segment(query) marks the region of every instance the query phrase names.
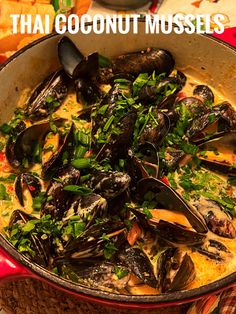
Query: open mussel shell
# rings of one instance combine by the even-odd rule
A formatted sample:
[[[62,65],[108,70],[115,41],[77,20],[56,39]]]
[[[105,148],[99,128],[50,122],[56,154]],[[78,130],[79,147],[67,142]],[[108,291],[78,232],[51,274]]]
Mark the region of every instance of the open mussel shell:
[[[122,73],[120,72],[136,75],[140,73],[147,73],[151,74],[154,70],[156,74],[166,73],[164,74],[167,76],[170,74],[174,68],[175,62],[172,56],[168,51],[161,49],[155,49],[153,48],[148,51],[136,52],[118,56],[118,57],[113,59],[112,64],[113,73]]]
[[[66,135],[62,137],[60,134],[59,142],[59,146],[57,150],[46,162],[42,164],[42,174],[43,178],[49,178],[53,176],[60,166],[61,167],[63,164],[63,159],[66,153],[66,163],[68,164],[71,159],[73,151],[74,145],[74,124],[72,123]]]
[[[124,234],[125,228],[125,224],[120,220],[115,221],[105,218],[97,223],[92,225],[87,229],[78,237],[70,240],[65,247],[63,254],[63,258],[74,260],[78,260],[77,259],[104,256],[104,248],[107,242],[102,235],[106,234],[106,238],[108,238],[115,246],[118,249],[120,245],[124,243],[125,239]]]
[[[25,202],[24,197],[24,189],[26,188],[29,192],[30,193],[32,198],[34,198],[38,196],[41,191],[42,187],[39,178],[29,173],[21,173],[23,174],[18,175],[15,181],[15,185],[14,186],[16,195],[18,199],[21,206],[24,206]]]
[[[211,103],[214,103],[214,95],[211,89],[206,85],[198,85],[194,88],[193,93],[194,94],[192,95],[197,96],[204,102],[207,101]]]
[[[233,255],[225,245],[217,240],[213,239],[209,239],[201,245],[193,247],[201,254],[204,255],[208,258],[209,258],[218,262],[224,262],[232,258]]]
[[[71,261],[66,261],[60,260],[57,267],[59,269],[59,273],[65,278],[70,280],[74,279],[79,283],[93,288],[106,291],[119,293],[120,291],[125,289],[127,285],[130,278],[130,274],[128,268],[122,265],[115,263],[107,261],[99,261],[95,262],[94,261],[92,265],[88,265],[88,259],[84,260],[86,261],[81,260],[83,264],[82,266],[79,259],[75,262]],[[115,275],[116,269],[121,269],[125,276],[121,278],[119,278]]]
[[[30,233],[29,238],[30,242],[30,246],[32,251],[28,250],[24,252],[28,257],[29,255],[30,259],[42,266],[46,267],[49,265],[51,252],[50,251],[50,247],[51,242],[49,239],[43,240],[40,234],[34,235],[36,234]],[[15,224],[23,225],[32,220],[37,220],[37,218],[31,215],[30,215],[23,211],[19,210],[14,210],[14,211],[11,216],[8,229],[10,234]]]
[[[30,97],[26,104],[25,110],[25,114],[29,119],[34,121],[36,120],[40,120],[44,119],[57,110],[62,103],[66,96],[67,96],[68,90],[67,86],[68,84],[66,80],[65,75],[61,70],[57,72],[53,73],[49,76],[35,89],[33,93]]]
[[[145,253],[140,249],[136,247],[128,247],[123,250],[118,254],[118,258],[122,263],[123,264],[144,283],[147,284],[152,287],[156,288],[157,286],[157,281],[154,274],[152,265],[149,259]]]
[[[147,142],[145,144],[139,145],[139,150],[138,148],[139,153],[137,157],[130,148],[128,152],[127,163],[126,161],[125,167],[128,174],[130,175],[131,179],[131,184],[129,184],[133,187],[136,187],[137,183],[142,179],[151,176],[155,178],[158,178],[159,174],[159,158],[156,147],[151,143]]]
[[[25,129],[17,135],[14,141],[11,136],[6,146],[6,156],[9,163],[11,167],[15,169],[28,168],[33,161],[34,151],[37,144],[42,145],[45,136],[51,129],[49,120],[44,122],[36,123]],[[62,125],[64,121],[63,119],[58,119],[54,122],[56,126]],[[26,160],[27,162],[22,163]]]
[[[204,111],[195,117],[192,121],[187,129],[186,135],[193,144],[199,145],[203,143],[209,139],[214,137],[215,135],[222,134],[228,132],[232,130],[236,130],[236,112],[232,106],[228,102],[224,102],[215,106],[210,110]]]
[[[195,230],[199,233],[206,233],[208,230],[204,220],[197,210],[192,207],[184,201],[182,197],[175,191],[170,187],[161,181],[157,179],[149,177],[151,178],[142,179],[137,186],[137,200],[142,203],[145,199],[145,195],[152,193],[152,201],[156,202],[158,206],[157,208],[161,208],[166,209],[171,211],[171,210],[179,212],[185,215],[189,222]]]
[[[169,248],[162,252],[158,262],[158,273],[159,285],[162,293],[182,290],[188,287],[190,283],[194,280],[196,274],[194,264],[190,256],[186,252],[182,252],[180,248]]]
[[[233,132],[229,132],[222,134],[218,134],[212,139],[200,145],[199,144],[200,152],[198,156],[204,166],[212,170],[222,173],[236,175],[236,170],[235,166],[236,158],[235,150],[236,146],[236,131],[231,131]]]
[[[43,204],[40,212],[41,216],[45,215],[50,214],[52,218],[57,220],[61,220],[67,211],[70,207],[73,201],[73,195],[68,191],[64,190],[64,187],[68,185],[75,185],[79,183],[80,176],[80,172],[76,169],[70,165],[59,169],[57,176],[57,180],[52,179],[46,191],[46,198]]]
[[[61,64],[63,68],[66,73],[70,78],[75,79],[79,77],[89,77],[96,76],[99,66],[98,58],[98,54],[94,53],[86,57],[82,54],[72,41],[67,37],[63,37],[58,44],[58,56]]]

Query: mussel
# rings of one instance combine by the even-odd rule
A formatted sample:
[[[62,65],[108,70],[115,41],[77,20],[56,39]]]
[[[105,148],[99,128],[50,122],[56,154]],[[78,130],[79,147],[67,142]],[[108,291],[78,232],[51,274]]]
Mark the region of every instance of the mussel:
[[[198,156],[204,166],[212,170],[230,175],[236,174],[236,170],[235,166],[236,158],[235,150],[236,144],[236,131],[232,131],[215,136],[210,140],[205,142],[199,146],[200,150]]]
[[[162,292],[167,292],[178,291],[187,288],[191,282],[195,279],[196,274],[194,264],[190,256],[179,248],[169,248],[163,251],[159,257],[158,264],[158,273],[159,285]]]
[[[65,78],[65,74],[61,71],[53,73],[48,77],[35,89],[33,93],[30,97],[26,104],[25,114],[29,119],[34,121],[36,120],[40,120],[44,119],[58,109],[67,95],[68,91],[67,85],[68,85]]]
[[[94,193],[92,193],[88,195],[82,195],[77,198],[72,204],[70,208],[67,211],[65,217],[64,215],[64,220],[68,220],[69,219],[75,215],[81,219],[86,224],[86,228],[87,228],[93,223],[96,218],[104,218],[107,212],[107,203],[106,199],[105,199],[99,195]]]
[[[139,144],[144,144],[148,142],[152,144],[156,147],[160,147],[164,140],[170,129],[170,122],[168,116],[164,113],[159,112],[159,111],[154,109],[147,123],[139,137]]]
[[[94,191],[95,192],[103,196],[104,198],[109,199],[114,198],[118,196],[124,192],[129,186],[131,178],[125,173],[115,171],[111,172],[101,171],[94,171],[94,172],[90,178],[88,183],[89,187],[93,189]]]
[[[147,284],[152,287],[157,287],[157,281],[154,274],[152,265],[149,259],[145,253],[140,249],[136,247],[130,247],[126,248],[118,254],[118,259],[133,273],[144,283]]]
[[[130,53],[118,56],[112,60],[112,67],[113,73],[123,73],[121,72],[137,75],[140,73],[147,73],[151,74],[154,70],[156,74],[166,73],[165,74],[167,77],[170,74],[174,68],[175,62],[172,56],[168,51],[160,49],[155,49],[153,48],[146,51]]]
[[[100,91],[98,87],[90,80],[83,78],[79,78],[75,80],[75,87],[77,102],[81,103],[83,106],[87,106],[94,105],[98,99],[100,95]]]
[[[198,201],[194,203],[198,210],[203,216],[206,222],[209,229],[213,232],[220,236],[221,236],[229,238],[235,238],[236,236],[236,231],[231,221],[231,217],[224,212],[222,210],[218,203],[212,200],[201,197]]]
[[[55,147],[56,151],[52,151],[52,155],[51,153],[48,159],[48,157],[44,160],[43,158],[42,169],[42,174],[43,178],[49,178],[53,176],[58,169],[60,167],[69,163],[73,154],[74,144],[74,125],[73,123],[69,125],[68,124],[69,128],[66,132],[64,129],[61,133],[58,129],[57,138],[58,136],[58,144],[56,148]]]
[[[211,89],[206,85],[198,85],[194,88],[193,95],[196,96],[197,96],[204,102],[209,101],[207,102],[214,103],[214,95]]]
[[[130,273],[127,267],[113,262],[105,261],[101,261],[93,262],[93,265],[88,265],[88,261],[87,258],[84,262],[83,259],[80,264],[77,260],[76,263],[70,262],[65,261],[57,262],[57,267],[59,270],[59,272],[63,277],[95,289],[101,289],[105,291],[114,292],[118,293],[126,288],[127,285],[130,278]]]
[[[94,109],[91,116],[92,118],[92,134],[95,136],[99,128],[103,128],[104,124],[109,120],[109,118],[117,113],[118,106],[117,103],[119,99],[123,99],[122,95],[127,94],[127,95],[131,93],[131,82],[128,81],[128,83],[123,83],[122,85],[122,89],[119,83],[115,83],[112,87],[99,104]],[[124,113],[127,113],[126,109]]]
[[[6,156],[9,163],[14,169],[26,169],[30,166],[33,161],[34,153],[37,145],[42,146],[46,135],[48,133],[51,131],[51,126],[49,120],[44,122],[36,123],[27,128],[24,128],[23,131],[18,134],[14,139],[10,137],[6,146]],[[63,125],[64,119],[58,119],[53,123],[58,127]]]
[[[142,87],[139,92],[138,97],[139,95],[139,100],[142,104],[146,105],[155,104],[159,107],[157,108],[166,109],[170,109],[172,108],[178,93],[182,88],[182,84],[180,80],[176,77],[167,77],[158,82],[156,85],[149,85],[147,84]]]
[[[68,76],[74,80],[81,77],[92,77],[97,75],[99,66],[98,59],[98,53],[94,53],[86,57],[83,55],[75,45],[68,37],[64,36],[58,43],[58,56],[61,64],[64,70]]]
[[[181,196],[177,192],[167,185],[161,181],[154,178],[147,178],[142,180],[138,183],[137,190],[137,199],[140,203],[146,200],[150,202],[155,201],[156,208],[160,208],[176,212],[182,213],[187,219],[192,226],[199,234],[201,239],[202,237],[201,233],[207,233],[207,227],[203,219],[196,209],[195,209],[185,202]]]
[[[44,240],[41,236],[44,234],[34,234],[28,231],[28,235],[26,236],[24,231],[20,230],[20,237],[18,233],[17,246],[21,244],[20,240],[24,240],[25,246],[25,250],[23,245],[21,248],[21,252],[24,252],[25,255],[29,257],[35,262],[45,267],[48,267],[50,262],[50,257],[52,253],[51,250],[51,241],[50,237]],[[33,216],[28,214],[23,211],[19,210],[15,210],[12,214],[11,218],[9,223],[8,230],[10,237],[14,236],[14,229],[18,226],[23,228],[27,223],[31,222],[32,225],[37,223],[38,219]]]
[[[119,134],[115,133],[111,134],[109,138],[107,140],[108,142],[103,145],[97,155],[96,158],[97,161],[101,161],[107,158],[108,158],[111,164],[115,164],[119,159],[126,158],[128,151],[128,150],[132,143],[134,127],[137,116],[137,112],[130,112],[124,116],[116,125],[116,129],[119,129]]]
[[[80,176],[80,172],[76,169],[69,165],[59,169],[57,176],[58,179],[53,179],[49,185],[46,191],[46,200],[42,205],[41,212],[41,216],[49,214],[51,215],[51,217],[57,220],[61,220],[69,208],[73,201],[73,198],[70,192],[65,190],[64,187],[68,185],[75,185],[79,183]]]
[[[222,102],[224,103],[214,106],[212,109],[205,111],[201,114],[197,115],[197,117],[193,119],[187,129],[187,133],[186,134],[190,141],[196,144],[200,144],[217,134],[222,134],[236,129],[236,113],[232,106],[227,102]]]
[[[212,259],[218,262],[222,262],[232,258],[232,254],[226,246],[222,243],[217,240],[213,239],[210,238],[201,245],[200,246],[196,246],[194,247],[199,253],[204,255],[211,259]]]
[[[69,241],[66,246],[62,255],[62,259],[78,260],[83,258],[96,257],[102,256],[107,253],[108,253],[107,258],[111,258],[113,254],[117,251],[120,245],[124,243],[125,239],[124,237],[125,225],[122,221],[119,220],[115,221],[105,218],[97,223],[92,225],[87,229],[78,237]],[[110,248],[108,252],[103,249]],[[111,252],[111,243],[113,249]]]
[[[26,197],[27,200],[27,195],[25,196],[25,190],[29,192],[31,196],[31,199],[36,197],[40,194],[42,187],[39,178],[32,174],[28,173],[23,173],[19,175],[18,175],[15,182],[15,187],[14,185],[16,195],[19,201],[20,205],[24,207],[25,203],[25,197]]]

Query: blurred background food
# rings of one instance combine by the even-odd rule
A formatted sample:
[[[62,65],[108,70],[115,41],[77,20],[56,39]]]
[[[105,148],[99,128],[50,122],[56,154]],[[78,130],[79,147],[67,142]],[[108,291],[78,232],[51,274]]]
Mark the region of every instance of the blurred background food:
[[[80,16],[87,12],[89,7],[91,3],[91,0],[32,0],[0,0],[0,63],[4,61],[12,54],[19,49],[38,38],[44,36],[44,34],[12,34],[12,20],[10,17],[11,14],[32,14],[32,24],[34,23],[34,19],[36,14],[40,14],[43,22],[45,14],[47,14],[50,16],[50,31],[54,30],[53,29],[53,25],[55,14],[60,13],[69,14],[74,13]]]

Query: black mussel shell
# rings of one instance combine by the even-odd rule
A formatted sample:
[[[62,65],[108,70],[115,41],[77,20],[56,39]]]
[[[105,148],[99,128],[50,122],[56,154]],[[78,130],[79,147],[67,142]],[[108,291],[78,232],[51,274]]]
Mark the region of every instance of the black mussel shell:
[[[158,273],[159,285],[162,293],[182,290],[188,287],[189,284],[194,280],[196,275],[195,270],[194,264],[190,256],[186,252],[182,252],[180,248],[168,248],[162,253],[158,261]]]
[[[49,76],[35,89],[33,93],[30,97],[26,104],[25,115],[31,119],[29,120],[41,120],[47,117],[51,114],[58,109],[67,95],[68,91],[67,85],[69,84],[66,81],[65,76],[62,71],[53,73]]]
[[[127,155],[129,147],[131,146],[133,138],[133,135],[137,114],[136,112],[130,112],[124,116],[116,125],[120,132],[117,136],[117,134],[112,134],[109,139],[109,142],[103,145],[97,155],[96,158],[97,161],[101,161],[107,158],[108,158],[110,162],[112,165],[116,163],[119,159],[125,159]]]
[[[53,179],[50,183],[46,191],[46,197],[45,201],[42,205],[41,212],[40,211],[41,216],[45,215],[50,214],[52,218],[57,220],[61,220],[70,207],[74,199],[72,194],[68,191],[64,190],[64,187],[68,185],[78,185],[80,177],[80,172],[76,169],[71,166],[67,166],[59,169],[58,173],[56,177],[58,179]]]
[[[118,257],[119,260],[133,273],[140,279],[141,279],[143,283],[147,284],[152,287],[157,287],[157,281],[154,274],[152,265],[149,259],[145,253],[140,249],[135,247],[129,247],[119,252]]]
[[[104,233],[109,239],[116,247],[118,249],[120,245],[124,243],[125,239],[124,237],[125,225],[122,221],[118,220],[114,221],[105,217],[103,220],[97,223],[92,225],[87,229],[78,237],[70,240],[67,244],[63,253],[63,258],[70,258],[73,260],[78,260],[82,258],[96,257],[103,256],[104,252],[104,248],[107,242],[107,240],[103,238]]]
[[[120,84],[116,83],[112,87],[102,100],[98,106],[94,107],[94,111],[92,113],[92,133],[94,136],[99,128],[103,128],[104,124],[104,118],[108,120],[113,114],[115,109],[117,108],[117,103],[116,103],[119,99],[119,98],[123,93],[127,93],[127,94],[131,93],[131,86],[130,81],[127,85],[126,83],[127,89],[121,88],[120,89]]]
[[[84,106],[89,106],[95,104],[100,94],[100,92],[96,85],[94,84],[93,84],[91,80],[86,79],[82,78],[78,78],[75,82],[75,86],[77,102],[81,103]]]
[[[195,97],[187,97],[180,100],[176,103],[176,107],[177,106],[181,104],[185,105],[187,109],[188,109],[191,114],[192,117],[196,117],[208,111],[208,107],[204,105],[202,101],[199,99]]]
[[[172,56],[168,51],[160,49],[151,49],[148,51],[130,53],[118,56],[117,58],[113,59],[112,64],[113,73],[128,73],[134,75],[139,75],[139,73],[147,73],[151,74],[154,70],[156,74],[166,73],[164,74],[167,76],[170,74],[174,68],[175,62]]]
[[[232,106],[227,102],[225,102],[218,105],[214,106],[211,110],[203,111],[203,113],[198,115],[192,122],[189,126],[186,134],[191,142],[196,144],[200,144],[212,137],[213,137],[217,134],[224,133],[232,130],[236,130],[236,113]],[[209,134],[208,128],[210,125],[215,126],[215,130],[212,129]]]
[[[150,118],[139,138],[139,143],[141,144],[150,143],[156,147],[160,147],[164,140],[170,129],[170,122],[168,116],[164,113],[158,112],[157,110],[153,110],[152,115],[155,120],[151,119]]]
[[[83,259],[74,261],[69,259],[70,260],[58,260],[57,265],[59,269],[60,275],[67,279],[72,280],[76,278],[78,283],[91,287],[95,289],[103,290],[112,292],[116,291],[118,294],[120,290],[125,289],[127,285],[130,278],[130,274],[128,268],[122,265],[116,263],[105,261],[97,261],[93,259],[92,265],[91,260],[87,259]],[[118,268],[126,275],[119,279],[115,274]]]
[[[198,85],[194,88],[193,95],[195,96],[199,96],[204,102],[207,101],[211,103],[214,103],[214,95],[211,89],[206,85]]]
[[[86,223],[86,228],[87,228],[93,223],[96,218],[102,218],[106,215],[107,211],[107,201],[101,196],[97,194],[93,193],[90,193],[92,194],[79,196],[72,204],[71,206],[66,213],[65,218],[65,220],[70,218],[70,217],[75,215],[79,217],[82,221]]]
[[[6,146],[6,156],[9,163],[12,168],[17,169],[23,169],[29,167],[33,161],[33,157],[35,148],[38,143],[41,147],[44,139],[46,135],[51,130],[50,121],[46,121],[40,123],[34,124],[20,132],[15,140],[11,137],[10,137]],[[65,120],[63,119],[55,119],[55,125],[58,126],[62,125]],[[27,160],[27,163],[23,163],[24,160]]]
[[[72,123],[68,133],[62,138],[62,136],[60,136],[60,141],[58,151],[53,154],[51,158],[42,165],[42,174],[43,178],[49,178],[53,176],[58,169],[59,167],[63,166],[64,162],[63,160],[64,158],[65,153],[66,155],[66,163],[67,165],[70,161],[73,153],[74,145],[74,124]]]
[[[122,193],[128,188],[131,180],[128,174],[121,172],[114,171],[112,172],[98,171],[94,171],[94,172],[89,180],[89,185],[94,191],[95,192],[103,196],[104,198],[109,199],[114,198],[121,194]]]
[[[222,243],[214,239],[210,239],[207,241],[205,241],[202,245],[193,247],[199,252],[199,253],[208,257],[209,258],[214,260],[218,262],[226,261],[231,258],[232,258],[232,254],[226,246]]]
[[[161,181],[151,177],[146,179],[142,179],[138,184],[137,189],[137,199],[139,202],[143,202],[146,194],[151,192],[153,196],[153,200],[155,200],[160,208],[182,212],[186,217],[195,230],[200,233],[206,233],[208,230],[204,220],[201,215],[197,211],[197,210],[192,207],[184,201],[182,197],[174,190],[170,187]]]
[[[50,236],[46,240],[42,239],[41,234],[36,235],[32,233],[31,232],[29,236],[30,242],[30,247],[33,251],[27,250],[28,251],[23,253],[28,256],[33,261],[44,267],[48,267],[50,263],[50,256],[52,256],[51,245],[51,241]],[[23,211],[19,210],[15,210],[12,214],[9,224],[9,231],[11,232],[12,228],[17,224],[23,225],[32,220],[37,220],[37,218],[31,215],[30,215]]]
[[[18,175],[15,181],[15,187],[14,185],[16,195],[18,199],[21,206],[24,206],[24,199],[23,192],[25,186],[29,191],[32,197],[33,198],[37,197],[41,191],[42,187],[40,182],[38,178],[32,174],[28,173],[23,173],[19,175]]]
[[[216,135],[210,140],[205,142],[199,146],[200,150],[199,157],[202,163],[202,165],[212,170],[220,173],[224,173],[230,175],[236,175],[236,168],[234,167],[235,161],[236,134],[236,131],[235,131],[225,133]]]
[[[79,77],[92,77],[97,75],[99,66],[98,55],[97,53],[93,53],[86,58],[79,50],[71,40],[67,37],[63,37],[58,44],[58,56],[61,64],[63,68],[66,73],[70,78],[75,79]]]

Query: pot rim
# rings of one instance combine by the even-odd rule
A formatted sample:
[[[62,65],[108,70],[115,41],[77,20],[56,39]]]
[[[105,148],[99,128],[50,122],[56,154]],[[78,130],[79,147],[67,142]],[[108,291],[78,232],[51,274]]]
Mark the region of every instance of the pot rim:
[[[236,272],[233,273],[209,284],[197,288],[169,293],[165,293],[157,295],[122,295],[94,289],[83,286],[62,278],[52,273],[33,262],[16,250],[6,238],[0,233],[0,246],[16,261],[32,272],[34,278],[37,278],[52,285],[57,288],[66,292],[82,298],[112,305],[119,305],[125,307],[139,305],[145,307],[152,307],[165,305],[171,305],[188,302],[199,299],[203,296],[213,294],[233,285],[236,283]],[[61,37],[62,35],[54,32],[34,41],[21,49],[14,54],[0,66],[0,71],[26,51],[46,40],[56,36]],[[196,34],[201,37],[206,37],[210,40],[217,42],[220,45],[227,47],[236,55],[236,48],[227,43],[226,43],[219,39],[207,34]],[[139,23],[145,22],[145,18],[139,19]],[[86,24],[91,25],[91,22]]]

